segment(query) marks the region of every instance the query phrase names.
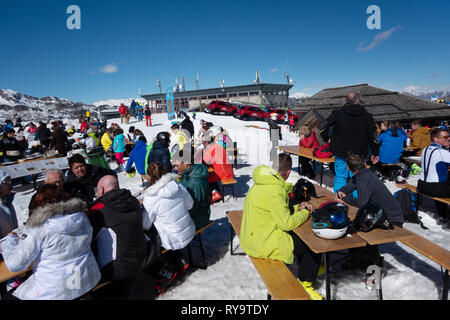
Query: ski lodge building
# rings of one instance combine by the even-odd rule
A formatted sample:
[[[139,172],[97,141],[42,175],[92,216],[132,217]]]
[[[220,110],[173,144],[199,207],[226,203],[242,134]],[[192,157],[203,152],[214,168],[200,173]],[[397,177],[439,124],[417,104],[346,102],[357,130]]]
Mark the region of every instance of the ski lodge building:
[[[204,89],[185,91],[178,91],[174,92],[174,102],[176,110],[183,109],[193,110],[197,109],[201,110],[213,100],[220,100],[228,102],[241,102],[266,106],[267,107],[288,107],[289,90],[294,86],[290,84],[280,84],[256,83],[254,84]],[[141,95],[141,97],[147,101],[151,109],[156,112],[164,112],[166,104],[166,93],[154,93],[156,94]]]

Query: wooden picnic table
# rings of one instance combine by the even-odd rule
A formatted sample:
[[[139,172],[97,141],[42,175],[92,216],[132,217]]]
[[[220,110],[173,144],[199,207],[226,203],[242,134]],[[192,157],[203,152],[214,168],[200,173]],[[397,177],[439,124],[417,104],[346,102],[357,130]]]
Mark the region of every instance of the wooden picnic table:
[[[6,281],[18,276],[24,275],[27,271],[32,270],[32,266],[31,265],[26,269],[22,271],[16,272],[11,272],[7,267],[4,261],[0,261],[0,283],[6,282]]]
[[[327,301],[330,297],[330,289],[329,272],[330,256],[333,252],[366,246],[367,244],[374,245],[399,241],[407,240],[413,237],[415,234],[407,229],[395,226],[393,230],[389,230],[375,229],[369,232],[357,232],[354,234],[348,234],[340,239],[328,240],[317,237],[313,232],[309,220],[293,230],[308,247],[315,253],[325,253],[326,285],[326,295]],[[334,193],[321,186],[315,186],[318,198],[312,198],[308,202],[312,205],[314,209],[318,208],[321,204],[330,201],[336,201]],[[348,215],[350,220],[355,218],[358,208],[346,204],[349,208]],[[381,299],[381,290],[379,294]]]
[[[323,177],[323,164],[326,163],[332,163],[336,162],[334,156],[330,158],[318,158],[313,155],[313,148],[307,148],[301,147],[297,145],[291,145],[287,146],[279,146],[277,147],[278,149],[287,153],[297,155],[298,157],[298,171],[300,175],[300,157],[305,157],[310,159],[314,161],[314,162],[319,162],[321,166],[320,169],[320,185],[322,185]]]

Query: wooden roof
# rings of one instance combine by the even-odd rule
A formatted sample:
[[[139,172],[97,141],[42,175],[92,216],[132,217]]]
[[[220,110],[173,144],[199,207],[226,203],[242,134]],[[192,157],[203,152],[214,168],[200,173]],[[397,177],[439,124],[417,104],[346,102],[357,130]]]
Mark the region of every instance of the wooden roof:
[[[313,110],[322,117],[325,118],[335,109],[340,107],[345,104],[347,94],[351,92],[358,92],[363,105],[367,111],[371,113],[376,121],[389,120],[426,119],[450,119],[450,107],[429,101],[395,92],[379,88],[373,87],[367,84],[360,84],[358,85],[324,89],[313,96],[307,99],[302,103],[295,106],[292,110],[297,113],[305,115],[308,111]]]

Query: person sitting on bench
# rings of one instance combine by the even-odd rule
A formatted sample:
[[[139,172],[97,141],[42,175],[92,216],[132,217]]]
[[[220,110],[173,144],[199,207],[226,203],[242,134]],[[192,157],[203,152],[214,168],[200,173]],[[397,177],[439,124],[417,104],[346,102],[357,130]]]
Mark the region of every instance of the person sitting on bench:
[[[316,280],[320,266],[322,255],[312,252],[308,247],[292,230],[304,223],[308,220],[313,207],[305,202],[295,206],[293,215],[289,208],[289,194],[294,186],[286,181],[290,174],[292,166],[292,159],[290,155],[283,153],[278,155],[278,161],[274,161],[273,167],[261,165],[254,169],[252,176],[255,183],[249,191],[245,199],[240,235],[240,246],[247,255],[257,258],[280,260],[295,270],[294,261],[298,260],[298,270],[293,272],[312,299],[317,300],[323,300],[322,296],[313,288],[312,283]]]
[[[384,176],[389,178],[389,180],[393,180],[394,176],[394,172],[400,168],[397,166],[383,166],[383,164],[389,164],[394,165],[398,163],[402,154],[404,146],[406,146],[407,137],[404,131],[396,127],[394,123],[390,121],[383,121],[380,126],[382,131],[378,137],[379,155],[379,162],[375,165],[381,172]]]
[[[175,154],[172,159],[173,163],[173,168],[179,173],[179,181],[189,192],[194,202],[193,207],[188,211],[195,224],[196,230],[198,230],[206,226],[210,221],[211,210],[210,209],[210,197],[208,181],[208,168],[203,164],[192,164],[190,156],[183,157],[178,154]]]
[[[351,205],[359,208],[369,203],[369,201],[376,203],[383,209],[387,216],[388,221],[401,228],[404,221],[402,209],[397,201],[383,182],[380,181],[373,171],[365,167],[365,163],[362,154],[348,152],[347,161],[347,168],[351,171],[353,175],[349,183],[339,189],[336,195],[337,202],[345,202]],[[369,257],[368,260],[353,258],[349,260],[343,267],[345,269],[351,269],[355,267],[365,268],[375,261],[378,265],[382,264],[383,259],[380,255],[377,246],[372,246],[368,245],[364,248],[350,249],[351,253],[360,255],[365,254]],[[356,189],[358,193],[358,198],[354,198],[352,194]]]
[[[411,147],[415,147],[420,148],[417,152],[417,156],[421,156],[423,149],[430,145],[430,132],[429,128],[422,126],[422,122],[420,119],[417,119],[413,120],[411,125],[412,129],[411,140]]]
[[[31,211],[24,228],[17,229],[10,233],[2,243],[2,254],[7,268],[13,272],[24,271],[33,263],[33,274],[23,283],[8,293],[8,299],[35,300],[66,300],[77,299],[93,289],[100,279],[101,275],[96,261],[90,247],[92,238],[92,227],[85,213],[85,204],[80,198],[73,198],[54,184],[47,184],[39,189],[36,196],[30,206]]]
[[[311,131],[309,127],[303,124],[300,129],[300,134],[301,134],[299,142],[299,147],[310,148],[314,149],[320,146],[314,131]],[[302,171],[302,175],[307,177],[311,179],[315,179],[315,173],[310,163],[311,159],[304,157],[300,156],[299,159],[301,165]]]
[[[424,149],[421,156],[423,170],[420,173],[419,180],[417,186],[418,192],[434,197],[450,198],[450,181],[448,168],[450,164],[450,151],[449,153],[450,141],[448,130],[440,128],[433,128],[430,132],[431,145]],[[436,208],[439,215],[445,219],[447,210],[447,204],[437,201],[436,202]]]
[[[93,229],[93,240],[92,247],[101,272],[101,282],[112,281],[107,285],[91,294],[96,298],[109,300],[120,299],[146,300],[154,298],[154,283],[152,278],[143,270],[142,265],[147,254],[147,246],[143,227],[142,212],[139,201],[126,189],[120,189],[116,176],[107,175],[100,179],[97,186],[97,199],[88,211],[88,217]]]
[[[160,162],[153,162],[148,166],[149,186],[145,191],[145,195],[143,201],[143,224],[144,230],[149,231],[152,225],[155,226],[161,240],[161,245],[164,249],[171,250],[164,254],[165,261],[171,263],[178,273],[183,272],[188,265],[183,258],[181,250],[187,246],[193,239],[196,231],[195,225],[189,214],[189,210],[193,207],[194,201],[189,193],[184,186],[177,182],[178,176],[176,173],[165,172],[165,166]]]
[[[4,171],[0,171],[0,196],[1,200],[0,205],[0,239],[6,236],[9,232],[18,227],[18,222],[14,206],[13,205],[13,201],[15,193],[12,193],[12,181],[10,175]]]

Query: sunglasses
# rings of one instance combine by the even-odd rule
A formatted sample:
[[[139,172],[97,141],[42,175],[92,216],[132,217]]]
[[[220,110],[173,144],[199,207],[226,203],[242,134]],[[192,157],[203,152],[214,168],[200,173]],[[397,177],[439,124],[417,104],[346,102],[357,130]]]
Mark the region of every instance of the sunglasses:
[[[438,137],[444,139],[449,139],[450,137],[450,135],[446,135],[444,136]]]

